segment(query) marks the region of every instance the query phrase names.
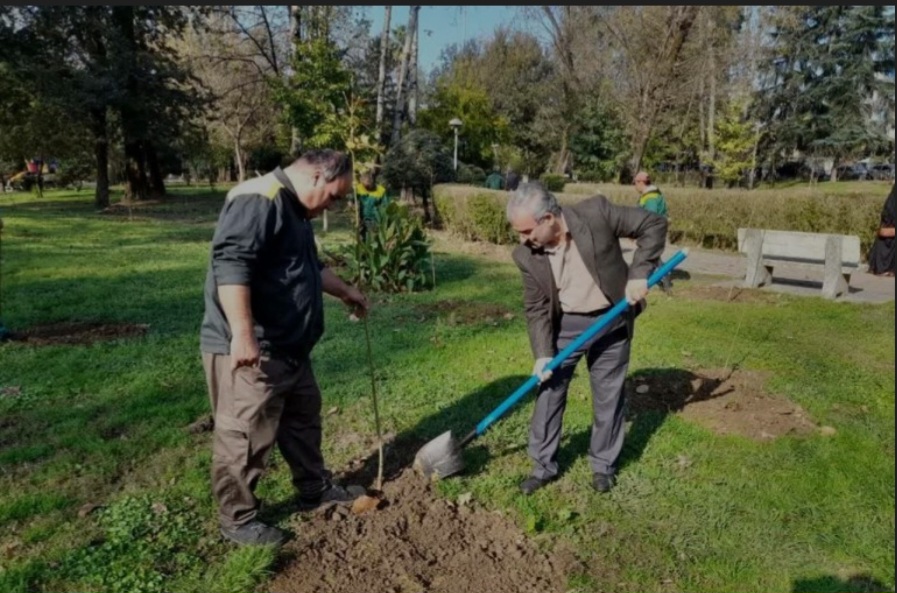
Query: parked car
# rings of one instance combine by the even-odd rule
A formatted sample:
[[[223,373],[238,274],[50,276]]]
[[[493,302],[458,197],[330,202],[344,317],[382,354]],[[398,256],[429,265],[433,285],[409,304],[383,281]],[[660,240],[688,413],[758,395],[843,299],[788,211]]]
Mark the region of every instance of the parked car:
[[[860,163],[855,163],[853,164],[844,164],[837,167],[837,179],[845,181],[850,180],[863,180],[871,178],[868,170],[864,164]]]
[[[895,178],[895,164],[884,163],[882,164],[877,164],[870,167],[869,172],[871,178],[877,180],[884,180],[893,181]]]

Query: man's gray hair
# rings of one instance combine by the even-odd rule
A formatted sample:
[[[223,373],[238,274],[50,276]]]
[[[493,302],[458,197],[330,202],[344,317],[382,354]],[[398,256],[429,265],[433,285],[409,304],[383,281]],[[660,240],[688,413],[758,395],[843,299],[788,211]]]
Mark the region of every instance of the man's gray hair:
[[[527,182],[519,185],[517,189],[512,192],[507,202],[506,215],[509,220],[521,214],[530,214],[539,222],[546,214],[550,213],[556,216],[560,215],[561,209],[556,197],[538,182]]]
[[[304,153],[295,162],[307,165],[320,170],[325,182],[329,183],[337,179],[350,174],[352,170],[352,161],[348,154],[330,149],[322,149],[318,150],[310,150]]]

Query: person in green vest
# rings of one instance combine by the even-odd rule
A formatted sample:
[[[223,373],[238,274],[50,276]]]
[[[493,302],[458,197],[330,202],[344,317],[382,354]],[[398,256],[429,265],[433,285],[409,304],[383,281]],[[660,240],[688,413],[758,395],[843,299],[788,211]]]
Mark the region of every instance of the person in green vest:
[[[384,186],[376,183],[373,174],[369,172],[363,172],[359,178],[359,182],[355,184],[355,202],[357,210],[356,216],[360,216],[360,231],[361,239],[364,240],[367,234],[367,230],[379,220],[378,208],[389,204],[391,200]]]
[[[504,187],[504,180],[498,168],[494,168],[492,172],[486,179],[484,185],[486,188],[494,190],[502,190]]]
[[[668,214],[667,204],[665,198],[657,186],[653,184],[649,175],[646,171],[639,171],[634,178],[633,184],[639,193],[638,206],[644,209],[667,218]],[[672,287],[671,275],[667,274],[661,281],[661,288],[665,293],[670,294]]]

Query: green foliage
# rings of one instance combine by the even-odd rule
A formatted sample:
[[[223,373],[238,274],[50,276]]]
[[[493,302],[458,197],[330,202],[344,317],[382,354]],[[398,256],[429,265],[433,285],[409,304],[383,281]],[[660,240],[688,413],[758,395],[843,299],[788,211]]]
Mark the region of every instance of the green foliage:
[[[485,171],[480,167],[459,162],[458,166],[456,182],[462,184],[482,186],[487,176]]]
[[[500,199],[493,195],[477,194],[470,199],[467,203],[469,214],[475,233],[472,238],[498,244],[510,244],[516,242],[516,237],[506,218],[505,200]]]
[[[565,176],[557,174],[545,173],[538,178],[542,184],[548,191],[555,192],[563,192],[567,181]]]
[[[294,73],[288,80],[275,82],[275,98],[287,107],[288,122],[297,128],[306,148],[324,147],[342,148],[346,139],[340,120],[345,114],[350,89],[351,75],[342,62],[340,49],[328,38],[314,38],[300,44],[292,62]]]
[[[835,184],[822,184],[815,188],[803,187],[787,190],[725,190],[699,191],[671,186],[661,187],[672,215],[669,221],[669,236],[673,242],[729,250],[737,250],[737,228],[747,227],[856,235],[860,238],[862,255],[866,257],[874,239],[881,209],[889,184],[867,181],[848,186],[863,189],[842,193],[834,192]],[[487,227],[480,227],[472,219],[470,201],[482,195],[484,191],[462,186],[438,186],[433,193],[447,228],[468,239],[486,239],[496,234]],[[606,185],[595,187],[576,185],[577,194],[558,194],[560,204],[576,202],[599,191],[617,204],[632,205],[636,195],[630,186]],[[503,205],[503,199],[494,194],[485,196]]]
[[[717,122],[716,126],[717,140],[716,144],[717,158],[712,161],[716,176],[730,187],[736,185],[742,180],[754,165],[753,160],[753,151],[757,137],[754,123],[742,116],[745,106],[743,101],[731,101],[727,107],[723,115]]]
[[[101,544],[76,550],[64,563],[63,572],[70,578],[97,589],[111,593],[162,593],[169,590],[167,586],[171,574],[183,577],[186,570],[197,570],[194,560],[194,551],[201,533],[201,522],[198,515],[186,505],[168,500],[154,502],[149,493],[135,496],[125,496],[100,513],[99,521],[105,535]]]
[[[481,190],[475,190],[458,186],[456,192],[435,192],[434,197],[446,229],[466,240],[480,240],[500,244],[514,244],[518,239],[507,221],[505,211],[507,200],[505,192],[485,193]]]
[[[489,97],[482,88],[449,80],[437,82],[437,87],[427,109],[421,110],[418,116],[418,124],[420,128],[429,130],[438,135],[446,146],[453,146],[454,132],[447,122],[456,117],[461,119],[463,124],[459,131],[458,160],[485,168],[490,166],[494,158],[492,144],[506,142],[508,137],[508,120],[493,110]]]
[[[411,216],[407,207],[401,204],[393,202],[377,208],[377,222],[369,228],[364,240],[355,244],[343,245],[336,253],[345,263],[355,281],[375,291],[388,292],[415,292],[431,286],[432,265],[429,240],[419,220]]]
[[[390,147],[385,157],[382,172],[383,179],[389,188],[396,193],[403,188],[409,188],[419,195],[429,196],[433,184],[452,180],[454,176],[452,159],[439,136],[427,130],[417,129],[403,136],[398,143]]]
[[[590,181],[607,181],[613,179],[617,172],[618,157],[626,148],[626,141],[622,132],[623,127],[620,119],[611,107],[595,99],[591,99],[587,104],[582,107],[578,116],[579,126],[570,139],[570,149],[573,154],[578,178]]]
[[[893,147],[887,136],[887,128],[894,123],[894,9],[883,6],[798,6],[777,8],[772,14],[770,54],[763,68],[769,82],[755,103],[755,114],[765,125],[764,141],[770,155],[788,154],[795,149],[814,155],[823,155],[838,158],[859,158],[873,152],[893,154]]]

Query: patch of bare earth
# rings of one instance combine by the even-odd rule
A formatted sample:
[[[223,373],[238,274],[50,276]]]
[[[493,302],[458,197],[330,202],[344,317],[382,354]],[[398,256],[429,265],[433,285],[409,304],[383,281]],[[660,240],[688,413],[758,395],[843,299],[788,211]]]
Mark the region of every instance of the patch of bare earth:
[[[509,519],[498,513],[485,510],[462,495],[458,503],[441,498],[426,479],[410,469],[404,469],[383,487],[384,497],[388,502],[383,508],[358,515],[343,507],[332,507],[307,517],[294,519],[295,539],[285,544],[283,565],[274,580],[265,584],[265,590],[280,593],[357,593],[361,592],[404,593],[414,592],[443,593],[507,593],[530,592],[548,593],[565,591],[566,575],[577,562],[572,550],[557,550],[550,554],[542,551]]]
[[[655,410],[673,413],[723,435],[738,435],[762,441],[785,435],[806,435],[818,429],[804,409],[787,399],[767,393],[765,389],[766,375],[760,372],[737,369],[703,369],[692,372],[678,369],[637,373],[627,380],[627,397],[632,411]]]
[[[513,319],[515,315],[509,307],[497,304],[474,301],[448,299],[429,304],[414,305],[412,317],[421,321],[425,320],[430,317],[445,317],[451,325],[455,323],[466,324],[484,322],[488,323],[495,322],[501,319],[508,320]]]
[[[38,346],[53,345],[87,345],[95,342],[144,336],[150,326],[146,324],[117,324],[93,322],[64,322],[52,324],[34,326],[21,331],[13,332],[8,339]]]

